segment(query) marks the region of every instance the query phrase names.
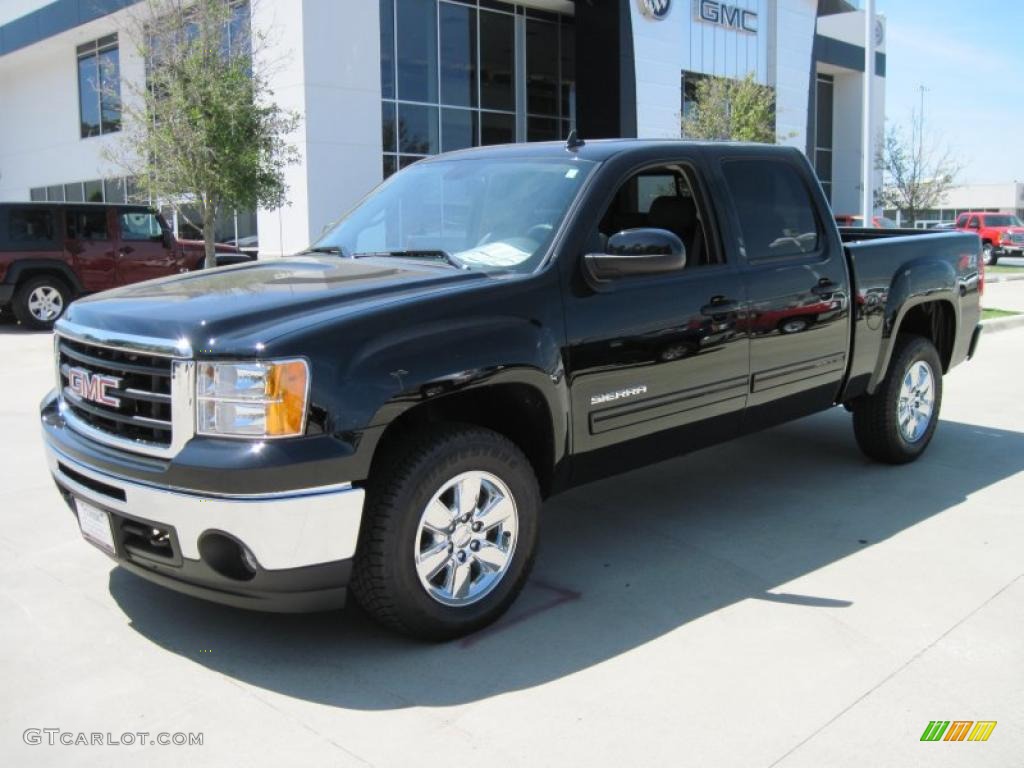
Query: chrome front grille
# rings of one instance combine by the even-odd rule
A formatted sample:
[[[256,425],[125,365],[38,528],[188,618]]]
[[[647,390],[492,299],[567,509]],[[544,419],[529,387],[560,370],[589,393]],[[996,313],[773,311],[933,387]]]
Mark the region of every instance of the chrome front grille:
[[[55,345],[58,389],[62,414],[70,427],[87,438],[132,452],[163,457],[172,457],[194,435],[194,364],[189,360],[175,359],[186,350],[167,341],[165,348],[151,339],[102,336],[93,331],[85,332],[63,321],[58,324]]]
[[[1024,233],[1015,233],[1011,235],[1011,239],[1014,244],[1024,244]]]
[[[172,437],[171,400],[171,360],[124,350],[114,350],[63,339],[58,344],[60,387],[66,406],[80,419],[94,427],[126,440],[144,442],[165,447],[170,445]],[[104,402],[88,399],[71,386],[72,382],[100,380],[101,378],[117,384],[103,388]]]

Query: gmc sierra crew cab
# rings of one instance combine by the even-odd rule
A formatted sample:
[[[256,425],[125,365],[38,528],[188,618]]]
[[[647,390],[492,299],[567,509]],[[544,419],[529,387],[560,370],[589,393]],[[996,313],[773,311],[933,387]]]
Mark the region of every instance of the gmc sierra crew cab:
[[[785,147],[660,141],[568,141],[475,149],[422,160],[385,181],[302,255],[140,283],[76,301],[55,328],[55,388],[40,405],[49,469],[85,537],[134,574],[180,592],[251,609],[300,611],[340,607],[349,589],[372,617],[397,630],[422,638],[449,638],[476,630],[499,617],[523,586],[536,553],[542,500],[567,488],[841,405],[851,411],[857,444],[872,459],[899,464],[920,457],[937,429],[944,374],[973,355],[979,337],[980,243],[974,234],[838,229],[805,156]]]

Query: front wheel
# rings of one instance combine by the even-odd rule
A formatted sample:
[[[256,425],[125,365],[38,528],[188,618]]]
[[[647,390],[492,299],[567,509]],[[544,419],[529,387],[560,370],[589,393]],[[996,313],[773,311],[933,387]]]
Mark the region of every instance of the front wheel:
[[[440,640],[466,635],[496,620],[512,604],[529,574],[536,546],[541,500],[537,481],[529,461],[515,445],[497,432],[470,426],[448,426],[420,436],[407,449],[392,455],[370,480],[359,548],[354,566],[352,590],[359,603],[376,620],[390,628],[421,639]]]
[[[54,324],[61,316],[72,299],[71,291],[66,283],[59,278],[49,275],[41,275],[24,281],[17,289],[12,304],[12,309],[17,320],[25,327],[36,330],[47,330],[52,328]]]
[[[998,262],[998,257],[995,252],[993,245],[989,243],[985,243],[983,246],[983,260],[986,266],[995,266]]]
[[[878,461],[894,464],[908,463],[918,458],[930,443],[937,425],[942,397],[942,365],[937,350],[931,341],[919,336],[906,335],[898,337],[886,376],[874,394],[855,403],[853,417],[855,436],[860,448],[865,455]]]

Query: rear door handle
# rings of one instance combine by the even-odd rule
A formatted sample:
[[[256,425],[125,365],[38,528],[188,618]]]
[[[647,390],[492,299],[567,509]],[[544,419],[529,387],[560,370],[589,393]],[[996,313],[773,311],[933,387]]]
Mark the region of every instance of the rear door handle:
[[[740,307],[740,303],[734,300],[723,298],[725,297],[717,296],[711,299],[710,303],[701,308],[702,314],[708,316],[718,316],[733,313],[738,311]]]

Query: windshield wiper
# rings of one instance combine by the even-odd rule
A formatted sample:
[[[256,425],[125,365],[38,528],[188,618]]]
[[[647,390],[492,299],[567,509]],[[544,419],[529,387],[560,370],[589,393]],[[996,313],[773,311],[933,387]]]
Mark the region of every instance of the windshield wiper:
[[[342,246],[316,246],[308,249],[305,253],[321,253],[339,255],[346,258],[350,256]]]
[[[413,259],[417,258],[430,259],[444,262],[458,269],[468,269],[469,267],[465,262],[444,250],[401,250],[374,252],[366,252],[353,254],[353,258],[382,257],[407,258]]]

